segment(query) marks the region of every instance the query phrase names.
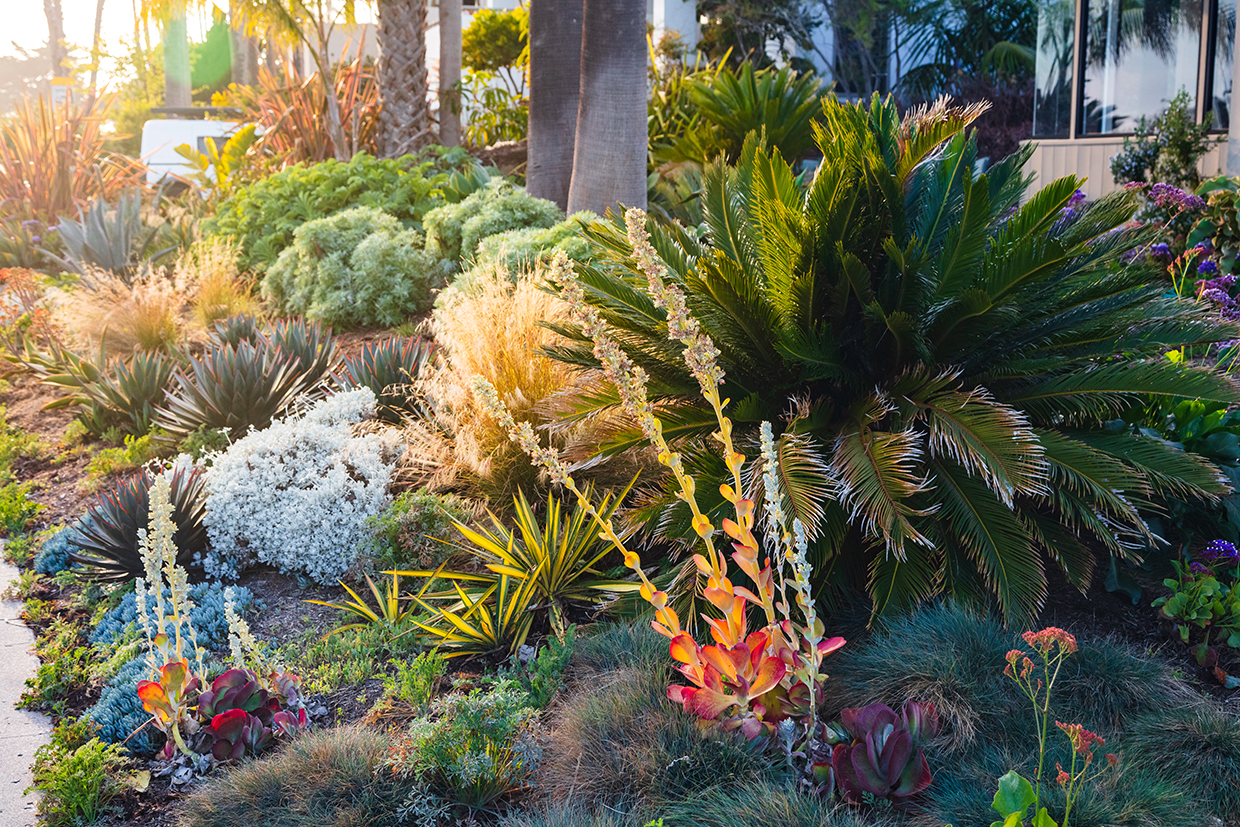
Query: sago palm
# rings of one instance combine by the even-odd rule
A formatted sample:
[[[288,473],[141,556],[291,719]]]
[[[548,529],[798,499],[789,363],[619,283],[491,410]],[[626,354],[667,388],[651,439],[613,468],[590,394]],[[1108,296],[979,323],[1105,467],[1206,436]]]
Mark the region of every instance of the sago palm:
[[[827,100],[816,140],[825,160],[803,189],[784,160],[752,135],[735,168],[716,162],[704,175],[702,230],[648,222],[652,241],[720,355],[729,412],[741,431],[766,419],[784,423],[780,446],[789,505],[810,527],[819,556],[818,570],[858,578],[869,588],[877,612],[939,592],[974,598],[994,597],[1010,619],[1028,616],[1046,597],[1048,559],[1079,589],[1090,583],[1098,547],[1120,558],[1133,556],[1148,534],[1139,512],[1164,494],[1213,496],[1228,490],[1213,466],[1160,440],[1100,427],[1133,400],[1149,395],[1240,402],[1240,393],[1225,375],[1162,358],[1172,346],[1235,339],[1240,332],[1195,303],[1166,295],[1154,266],[1134,254],[1153,231],[1131,223],[1135,197],[1123,191],[1076,212],[1067,206],[1080,181],[1066,177],[1026,196],[1025,151],[976,175],[974,144],[963,131],[980,110],[939,106],[900,118],[893,102],[875,97],[868,107]],[[723,475],[707,435],[716,427],[677,346],[667,339],[665,314],[644,294],[623,227],[597,225],[594,262],[578,269],[583,286],[634,361],[647,371],[660,416],[705,477]],[[612,430],[604,451],[625,450],[641,439],[615,415],[614,398],[601,389],[578,410]],[[657,498],[645,515],[664,536],[688,536],[687,520],[671,498]],[[579,344],[556,350],[556,356],[590,369],[598,365],[579,331],[562,330]],[[716,486],[700,477],[697,491],[709,494]]]

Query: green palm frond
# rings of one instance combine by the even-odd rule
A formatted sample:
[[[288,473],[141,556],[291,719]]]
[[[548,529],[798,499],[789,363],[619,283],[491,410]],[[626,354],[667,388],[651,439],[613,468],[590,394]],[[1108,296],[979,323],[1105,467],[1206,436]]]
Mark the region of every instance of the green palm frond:
[[[1043,597],[1047,560],[1082,588],[1097,568],[1090,547],[1128,558],[1152,539],[1142,514],[1158,511],[1167,496],[1183,500],[1218,496],[1225,484],[1210,464],[1132,431],[1115,432],[1109,422],[1153,399],[1197,399],[1238,406],[1240,388],[1221,372],[1166,360],[1167,351],[1240,339],[1240,328],[1198,302],[1169,295],[1158,266],[1132,253],[1151,241],[1155,227],[1133,223],[1137,199],[1127,191],[1066,209],[1081,181],[1068,176],[1029,193],[1028,147],[976,175],[977,144],[964,130],[979,111],[939,106],[902,118],[892,98],[847,105],[828,95],[814,129],[822,161],[805,189],[761,130],[749,135],[733,166],[717,161],[703,173],[702,233],[650,220],[651,237],[702,330],[716,344],[738,445],[752,444],[758,422],[781,423],[781,472],[793,497],[788,507],[816,528],[814,553],[821,566],[868,588],[877,608],[903,606],[935,591],[996,598],[1008,618],[1028,617]],[[697,481],[711,519],[728,504],[711,494],[728,475],[710,437],[717,427],[667,330],[666,314],[646,295],[622,226],[617,222],[590,230],[595,256],[577,270],[587,297],[613,331],[615,340],[649,376],[649,393]],[[635,428],[619,421],[615,393],[593,388],[576,401],[574,424],[601,423],[598,455],[631,449],[641,441]],[[636,515],[674,547],[691,532],[682,503],[666,490],[646,493]],[[599,365],[580,329],[557,327],[570,342],[553,354],[597,375]]]

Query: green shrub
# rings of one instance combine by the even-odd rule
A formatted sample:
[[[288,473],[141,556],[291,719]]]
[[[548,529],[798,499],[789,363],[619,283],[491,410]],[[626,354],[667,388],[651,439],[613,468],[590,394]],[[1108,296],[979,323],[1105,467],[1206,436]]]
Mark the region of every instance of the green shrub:
[[[331,160],[311,165],[296,164],[242,189],[221,204],[215,216],[204,224],[204,235],[221,237],[239,246],[238,270],[263,273],[294,240],[294,231],[303,224],[354,206],[373,207],[394,216],[407,228],[418,229],[425,212],[442,202],[442,187],[448,184],[451,170],[475,167],[477,163],[462,151],[448,153],[438,160],[422,160],[416,156],[380,160],[360,153],[347,163]]]
[[[393,657],[412,656],[419,648],[414,634],[408,633],[413,627],[407,624],[396,626],[386,623],[371,623],[359,628],[345,630],[324,638],[317,632],[308,631],[280,649],[280,657],[290,665],[291,670],[302,676],[305,690],[312,693],[330,693],[344,686],[357,685],[385,673],[385,664]]]
[[[445,282],[445,268],[423,251],[419,233],[403,230],[397,219],[371,207],[359,207],[304,224],[295,231],[293,245],[284,250],[263,278],[262,293],[285,313],[302,315],[328,324],[347,327],[366,325],[396,326],[409,316],[431,308],[433,291]]]
[[[196,788],[186,801],[178,823],[183,827],[234,827],[241,824],[268,827],[401,827],[403,820],[397,810],[409,791],[409,785],[395,779],[383,768],[391,745],[386,735],[359,727],[316,731],[296,739],[272,757],[243,763]]]
[[[1208,111],[1202,123],[1197,123],[1191,95],[1182,89],[1169,103],[1167,109],[1149,121],[1143,116],[1136,125],[1133,138],[1125,137],[1122,150],[1111,159],[1111,171],[1117,183],[1138,182],[1162,182],[1192,190],[1201,183],[1198,161],[1219,139],[1211,136],[1213,113]]]
[[[435,569],[457,552],[447,541],[455,535],[454,522],[468,523],[474,516],[474,511],[468,501],[451,494],[435,494],[424,488],[401,493],[379,514],[369,520],[369,525],[376,535],[372,552],[379,569]]]
[[[563,220],[563,216],[554,202],[530,196],[523,190],[504,180],[492,180],[486,187],[472,193],[459,203],[444,205],[428,212],[424,220],[427,252],[438,258],[446,259],[456,264],[472,260],[481,240],[504,231],[531,227],[550,228]]]
[[[39,653],[41,662],[34,676],[26,679],[24,693],[17,705],[21,708],[51,712],[57,715],[64,714],[65,705],[71,694],[84,690],[88,686],[93,675],[91,649],[83,644],[81,629],[58,618],[52,622],[52,626],[40,642]]]
[[[31,482],[24,483],[10,482],[0,488],[0,525],[8,537],[12,537],[24,531],[41,511],[45,510],[47,506],[31,501],[28,495],[35,487],[35,483]]]
[[[386,675],[383,677],[385,692],[389,697],[401,700],[417,708],[424,710],[430,703],[439,680],[443,675],[446,668],[446,658],[436,650],[420,654],[412,660],[393,659],[388,662],[396,668],[395,676]]]
[[[205,454],[227,448],[230,443],[228,430],[220,428],[211,428],[206,425],[201,425],[186,435],[177,445],[177,452],[188,454],[196,461],[203,458]]]
[[[502,682],[492,689],[480,689],[439,697],[432,705],[431,715],[412,722],[404,738],[398,742],[393,768],[398,776],[413,779],[443,793],[472,812],[488,807],[504,796],[524,788],[532,781],[538,758],[538,748],[530,730],[533,713],[525,704],[525,693],[514,684]]]
[[[526,691],[528,705],[539,710],[547,708],[562,686],[564,673],[572,656],[576,635],[576,626],[571,626],[567,629],[563,642],[550,635],[534,657],[527,663],[501,668],[499,672],[501,678],[513,680]]]
[[[81,744],[75,742],[81,734],[81,727],[61,726],[53,734],[53,742],[36,750],[32,769],[33,785],[26,792],[37,790],[42,794],[37,808],[42,822],[50,827],[82,827],[99,821],[109,803],[120,790],[114,775],[123,762],[121,749],[117,746],[104,744],[94,738]]]
[[[564,250],[572,261],[588,262],[590,254],[589,244],[580,232],[582,226],[599,219],[594,213],[583,211],[572,215],[549,228],[533,227],[509,230],[485,236],[478,243],[473,266],[498,266],[504,268],[514,279],[517,274],[534,270],[538,264],[548,262],[552,253],[558,249]],[[467,290],[460,282],[468,279],[472,268],[452,281],[455,288]]]
[[[45,447],[36,435],[22,430],[8,423],[5,405],[0,405],[0,484],[12,481],[13,477],[11,469],[13,462],[19,458],[38,456]]]
[[[87,466],[87,476],[92,483],[97,483],[103,478],[137,470],[159,455],[159,448],[152,440],[158,437],[158,428],[154,432],[138,437],[127,434],[124,438],[124,444],[120,447],[103,449],[93,456]]]

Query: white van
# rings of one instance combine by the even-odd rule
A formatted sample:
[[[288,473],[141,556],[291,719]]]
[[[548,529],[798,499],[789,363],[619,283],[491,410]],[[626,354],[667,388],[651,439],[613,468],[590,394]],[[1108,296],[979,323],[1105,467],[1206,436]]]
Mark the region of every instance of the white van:
[[[176,151],[177,146],[188,144],[203,153],[207,153],[206,138],[214,138],[219,147],[242,125],[234,121],[151,119],[144,123],[141,142],[141,159],[148,167],[147,178],[148,184],[157,185],[167,174],[186,175],[195,172]]]

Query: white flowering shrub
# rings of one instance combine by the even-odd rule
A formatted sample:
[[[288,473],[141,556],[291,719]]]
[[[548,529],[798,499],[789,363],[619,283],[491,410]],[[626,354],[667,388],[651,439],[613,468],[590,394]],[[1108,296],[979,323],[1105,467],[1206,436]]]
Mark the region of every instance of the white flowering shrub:
[[[333,582],[355,563],[359,547],[374,536],[367,523],[389,503],[388,487],[398,455],[396,440],[383,434],[356,434],[352,426],[374,414],[376,401],[373,392],[365,388],[329,396],[302,415],[279,420],[264,430],[253,431],[216,456],[205,476],[207,527],[212,549],[200,560],[209,575],[230,578],[256,563],[271,564],[284,572],[303,574],[321,583]]]

